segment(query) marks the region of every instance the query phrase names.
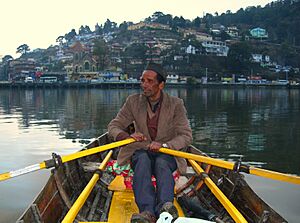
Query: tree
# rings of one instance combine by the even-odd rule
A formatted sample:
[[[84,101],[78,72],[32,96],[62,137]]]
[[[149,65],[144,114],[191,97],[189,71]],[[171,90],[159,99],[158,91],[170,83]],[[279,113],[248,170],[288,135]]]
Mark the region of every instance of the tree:
[[[135,44],[132,44],[125,49],[124,56],[127,57],[137,58],[145,60],[146,56],[146,53],[149,48],[143,44],[137,43],[133,43]]]
[[[105,33],[106,33],[114,31],[117,27],[117,23],[113,22],[111,22],[108,18],[104,24],[103,31]]]
[[[5,63],[14,59],[13,58],[11,55],[6,55],[2,58],[2,62]]]
[[[251,49],[249,45],[245,42],[241,42],[231,45],[231,46],[229,51],[227,60],[228,62],[228,67],[231,72],[245,72],[249,67],[249,62],[251,55]]]
[[[103,25],[99,26],[98,22],[95,26],[95,32],[97,35],[101,35],[103,32],[102,26]]]
[[[196,28],[200,28],[201,23],[201,19],[198,17],[196,17],[192,22],[193,26]]]
[[[28,45],[27,44],[24,44],[20,45],[17,49],[16,53],[21,53],[22,55],[26,55],[27,52],[31,50],[30,49]]]
[[[64,36],[67,41],[71,41],[77,34],[75,30],[76,29],[72,29],[69,33],[65,34],[65,36]]]
[[[81,25],[80,29],[79,30],[79,34],[82,35],[88,34],[92,33],[89,27],[89,26],[86,25],[86,26]]]
[[[58,36],[56,40],[56,42],[57,42],[61,45],[62,45],[65,38],[64,36]]]
[[[8,80],[8,74],[9,66],[10,62],[14,59],[13,58],[11,55],[5,55],[2,59],[2,72],[0,72],[0,79],[4,80]]]
[[[107,65],[108,55],[109,52],[108,47],[106,43],[103,39],[97,39],[94,41],[93,56],[94,54],[97,58],[98,64],[100,70],[104,70]]]
[[[171,25],[172,23],[172,15],[168,14],[167,15],[163,15],[157,18],[155,22],[166,25]]]
[[[125,21],[119,25],[119,30],[122,32],[126,31],[128,28],[128,23]]]

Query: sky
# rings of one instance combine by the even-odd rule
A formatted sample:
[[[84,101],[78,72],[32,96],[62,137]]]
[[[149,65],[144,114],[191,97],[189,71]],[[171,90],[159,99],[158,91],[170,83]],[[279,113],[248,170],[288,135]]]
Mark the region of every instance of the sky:
[[[175,16],[182,16],[186,19],[194,20],[197,16],[202,17],[204,13],[209,13],[213,14],[217,12],[220,14],[229,10],[234,13],[241,8],[245,8],[249,6],[264,6],[272,1],[270,0],[126,0],[86,0],[82,1],[76,0],[2,0],[0,3],[0,26],[1,30],[0,39],[0,59],[6,55],[10,55],[16,58],[20,56],[16,51],[17,47],[23,44],[27,44],[31,50],[38,48],[47,48],[51,45],[56,45],[56,38],[61,35],[64,35],[74,28],[77,33],[81,25],[88,25],[93,32],[96,24],[104,24],[107,19],[117,23],[118,25],[124,21],[129,21],[135,23],[143,20],[158,11]]]

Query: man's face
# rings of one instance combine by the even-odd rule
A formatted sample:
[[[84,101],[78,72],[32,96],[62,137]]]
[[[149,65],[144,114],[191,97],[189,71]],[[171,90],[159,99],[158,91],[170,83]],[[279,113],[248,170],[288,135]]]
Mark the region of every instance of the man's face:
[[[157,73],[151,70],[145,70],[142,75],[140,79],[141,81],[141,86],[143,90],[144,95],[149,98],[149,99],[154,101],[155,100],[159,99],[161,91],[162,90],[164,86],[164,82],[159,83],[157,79]]]

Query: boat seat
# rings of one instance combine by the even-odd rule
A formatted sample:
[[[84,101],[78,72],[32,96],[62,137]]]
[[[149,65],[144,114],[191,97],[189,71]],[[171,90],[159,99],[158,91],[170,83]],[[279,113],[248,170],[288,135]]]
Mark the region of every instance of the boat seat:
[[[138,208],[135,202],[134,195],[132,189],[127,189],[124,183],[124,177],[120,175],[117,175],[113,181],[112,181],[108,187],[108,189],[114,191],[110,209],[108,216],[108,222],[130,222],[130,219],[133,213],[138,213]],[[174,200],[174,204],[179,212],[179,216],[184,216],[183,212],[179,204],[175,198]]]

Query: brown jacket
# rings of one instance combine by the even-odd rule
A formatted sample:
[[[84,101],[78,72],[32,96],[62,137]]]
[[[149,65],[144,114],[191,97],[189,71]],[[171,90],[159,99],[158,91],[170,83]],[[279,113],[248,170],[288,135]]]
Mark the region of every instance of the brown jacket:
[[[125,103],[115,118],[109,123],[108,128],[109,135],[110,135],[115,139],[122,131],[123,133],[129,124],[134,123],[135,131],[142,133],[147,137],[148,141],[138,142],[133,143],[126,146],[121,149],[117,158],[120,165],[126,164],[137,149],[147,149],[147,145],[149,144],[151,139],[148,131],[147,122],[147,105],[148,103],[146,97],[142,94],[135,94],[128,97]],[[186,115],[186,111],[182,99],[163,93],[163,99],[158,124],[157,138],[154,140],[161,143],[167,143],[170,149],[179,150],[189,145],[192,141],[192,132]],[[177,165],[180,172],[182,173],[186,172],[186,160],[181,158],[176,158]]]

